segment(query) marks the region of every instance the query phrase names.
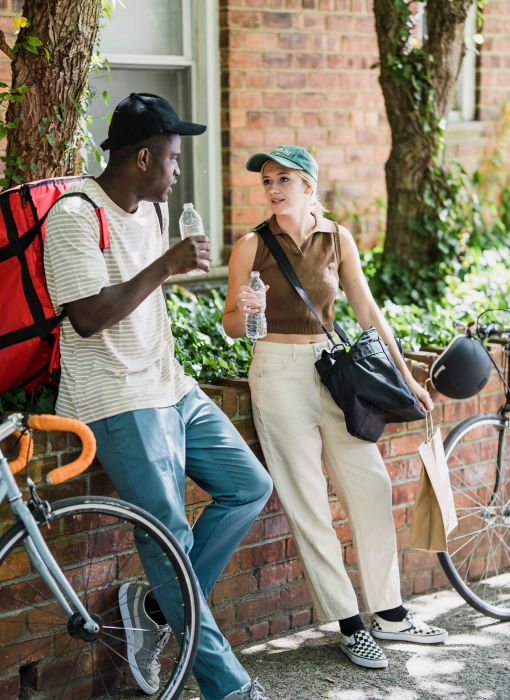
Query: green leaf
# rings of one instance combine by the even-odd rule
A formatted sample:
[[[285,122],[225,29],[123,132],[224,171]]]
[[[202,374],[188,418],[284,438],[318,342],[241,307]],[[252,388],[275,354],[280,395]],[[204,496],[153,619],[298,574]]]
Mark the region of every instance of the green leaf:
[[[26,42],[29,46],[36,47],[38,47],[42,45],[42,41],[38,37],[31,35],[27,37]]]

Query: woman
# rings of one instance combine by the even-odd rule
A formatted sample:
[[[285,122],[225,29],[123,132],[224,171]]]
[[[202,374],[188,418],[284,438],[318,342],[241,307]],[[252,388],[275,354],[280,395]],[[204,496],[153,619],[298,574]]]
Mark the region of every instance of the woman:
[[[386,668],[388,661],[374,638],[437,644],[447,639],[447,631],[418,622],[402,604],[389,475],[376,445],[351,436],[346,430],[344,417],[316,373],[314,363],[328,343],[324,331],[286,279],[259,235],[252,231],[236,242],[231,253],[228,288],[223,323],[227,335],[239,337],[245,334],[245,316],[259,309],[254,293],[246,284],[251,271],[256,269],[267,286],[267,335],[256,343],[249,377],[255,425],[267,464],[292,530],[320,621],[339,620],[341,650],[354,663],[367,668]],[[391,332],[373,298],[363,275],[357,248],[348,230],[322,217],[324,210],[317,196],[318,165],[309,152],[299,146],[281,146],[268,153],[259,153],[248,159],[247,170],[260,172],[266,200],[271,215],[267,223],[288,257],[327,329],[333,331],[333,305],[340,283],[362,329],[373,325],[387,344],[408,385],[426,410],[434,408],[430,396],[412,377],[399,352]],[[355,540],[365,602],[374,615],[369,633],[360,617],[355,592],[342,562],[342,549],[332,524],[323,462],[326,467],[340,501],[349,518]]]

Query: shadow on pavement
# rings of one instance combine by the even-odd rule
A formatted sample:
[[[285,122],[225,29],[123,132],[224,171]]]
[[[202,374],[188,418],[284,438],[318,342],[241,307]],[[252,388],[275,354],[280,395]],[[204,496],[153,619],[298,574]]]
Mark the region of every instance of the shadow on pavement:
[[[253,678],[257,677],[266,689],[270,700],[376,700],[387,698],[398,700],[510,700],[510,625],[481,615],[465,604],[457,594],[451,591],[441,591],[407,600],[408,607],[425,621],[448,629],[450,636],[446,643],[434,646],[396,642],[381,642],[389,661],[389,668],[382,670],[366,670],[355,666],[343,656],[338,647],[338,625],[334,623],[309,628],[264,642],[237,648],[236,653]],[[181,696],[181,700],[198,700],[198,690],[193,680]]]

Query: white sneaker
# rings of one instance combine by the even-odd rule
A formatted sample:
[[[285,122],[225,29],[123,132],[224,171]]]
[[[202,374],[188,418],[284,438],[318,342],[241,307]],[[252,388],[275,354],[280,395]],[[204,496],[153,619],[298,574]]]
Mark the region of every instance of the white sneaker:
[[[340,647],[343,653],[355,664],[367,668],[386,668],[388,665],[388,661],[383,651],[366,629],[359,629],[349,637],[340,633]]]
[[[399,641],[406,641],[424,644],[435,644],[443,642],[448,638],[448,633],[445,629],[429,625],[416,619],[411,612],[408,611],[404,619],[398,622],[394,622],[385,620],[376,614],[373,619],[371,625],[371,633],[375,638],[380,639]]]

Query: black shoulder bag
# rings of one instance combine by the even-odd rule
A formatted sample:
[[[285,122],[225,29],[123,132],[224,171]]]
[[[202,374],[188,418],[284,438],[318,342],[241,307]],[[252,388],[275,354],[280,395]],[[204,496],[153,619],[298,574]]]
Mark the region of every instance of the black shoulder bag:
[[[254,229],[261,237],[297,294],[301,297],[320,324],[332,345],[331,350],[324,350],[320,359],[314,364],[322,382],[328,389],[333,399],[344,414],[348,432],[355,437],[365,440],[375,442],[379,439],[387,423],[412,421],[425,418],[425,414],[418,400],[406,383],[385,344],[374,327],[370,327],[361,334],[354,344],[335,321],[334,328],[342,342],[337,344],[320,319],[289,261],[266,223]]]

